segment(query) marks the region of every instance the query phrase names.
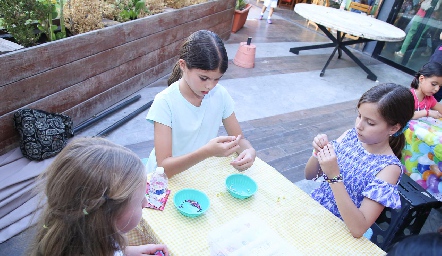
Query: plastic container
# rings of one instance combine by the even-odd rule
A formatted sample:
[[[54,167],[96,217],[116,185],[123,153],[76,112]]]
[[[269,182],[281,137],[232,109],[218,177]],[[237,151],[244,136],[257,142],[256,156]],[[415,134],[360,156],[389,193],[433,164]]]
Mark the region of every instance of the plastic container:
[[[197,217],[205,213],[208,209],[210,205],[210,201],[206,194],[199,190],[187,188],[178,191],[174,197],[174,204],[178,211],[185,216],[193,218]]]
[[[244,199],[248,198],[254,194],[257,190],[257,185],[255,181],[251,178],[243,174],[232,174],[226,178],[225,184],[228,191],[233,197],[240,199]]]
[[[160,205],[161,205],[161,200],[165,197],[167,190],[168,184],[168,180],[167,176],[164,172],[164,168],[162,167],[157,167],[155,171],[152,175],[149,184],[149,203],[155,206]]]

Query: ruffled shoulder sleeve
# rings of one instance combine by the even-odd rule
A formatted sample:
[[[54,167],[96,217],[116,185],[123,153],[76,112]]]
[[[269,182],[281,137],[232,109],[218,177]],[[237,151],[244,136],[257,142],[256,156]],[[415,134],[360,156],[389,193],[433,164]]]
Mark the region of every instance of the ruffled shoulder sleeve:
[[[399,193],[397,185],[393,185],[385,181],[378,178],[376,178],[370,183],[369,183],[363,192],[363,196],[375,201],[385,206],[390,208],[397,209],[401,207],[401,202]]]

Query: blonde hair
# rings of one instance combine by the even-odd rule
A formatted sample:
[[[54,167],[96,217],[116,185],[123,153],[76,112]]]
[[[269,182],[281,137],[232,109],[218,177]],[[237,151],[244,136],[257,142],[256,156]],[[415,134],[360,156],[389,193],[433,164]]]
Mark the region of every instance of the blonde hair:
[[[138,156],[128,149],[101,138],[79,138],[69,143],[58,155],[40,178],[44,187],[44,192],[47,199],[37,229],[37,233],[34,243],[30,249],[32,255],[113,255],[115,251],[123,249],[126,245],[125,239],[116,227],[116,219],[122,212],[137,189],[145,179],[146,175],[145,168]]]

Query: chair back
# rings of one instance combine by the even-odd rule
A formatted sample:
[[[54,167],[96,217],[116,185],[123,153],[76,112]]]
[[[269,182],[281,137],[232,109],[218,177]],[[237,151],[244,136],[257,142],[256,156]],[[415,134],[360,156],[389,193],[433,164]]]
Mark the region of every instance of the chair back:
[[[370,8],[370,6],[368,5],[356,2],[351,2],[349,6],[349,10],[354,9],[358,10],[367,14],[369,14]]]

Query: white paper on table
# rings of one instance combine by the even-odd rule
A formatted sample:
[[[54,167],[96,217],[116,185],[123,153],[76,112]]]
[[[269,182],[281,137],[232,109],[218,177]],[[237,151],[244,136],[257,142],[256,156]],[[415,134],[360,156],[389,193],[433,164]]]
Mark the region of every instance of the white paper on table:
[[[260,256],[267,256],[276,255],[280,256],[285,255],[303,255],[298,250],[289,244],[273,230],[261,219],[255,214],[251,212],[248,212],[238,217],[209,232],[209,236],[208,238],[210,250],[210,255],[215,256],[247,256],[251,255]]]

